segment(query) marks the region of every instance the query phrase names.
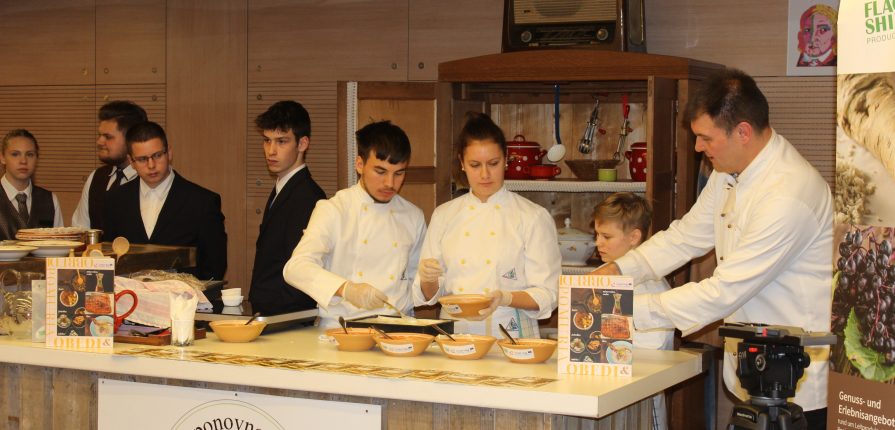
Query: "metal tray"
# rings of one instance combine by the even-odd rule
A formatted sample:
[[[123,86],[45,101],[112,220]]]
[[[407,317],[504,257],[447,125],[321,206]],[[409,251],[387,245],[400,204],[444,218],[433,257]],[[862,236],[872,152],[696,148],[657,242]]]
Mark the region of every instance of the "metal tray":
[[[454,320],[430,319],[419,319],[416,324],[410,324],[403,322],[399,316],[387,315],[376,315],[350,320],[346,320],[347,327],[359,327],[364,328],[372,326],[386,332],[399,332],[422,333],[430,334],[436,336],[440,333],[432,327],[436,325],[446,332],[454,334]],[[386,320],[393,320],[396,322],[390,322]]]

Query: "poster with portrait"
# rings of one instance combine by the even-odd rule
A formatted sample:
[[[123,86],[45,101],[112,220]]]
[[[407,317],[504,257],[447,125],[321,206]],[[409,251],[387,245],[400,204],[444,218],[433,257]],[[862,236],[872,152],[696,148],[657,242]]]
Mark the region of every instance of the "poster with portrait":
[[[115,260],[111,258],[97,258],[65,257],[65,258],[46,258],[46,332],[45,345],[52,348],[93,351],[98,352],[112,352],[114,328],[114,274]]]
[[[895,191],[895,54],[895,8],[890,0],[842,0],[839,11],[838,29],[840,52],[837,69],[836,166],[834,233],[832,330],[841,341],[831,349],[828,395],[828,429],[862,428],[895,429],[895,335],[895,224],[895,207],[892,196]]]
[[[629,276],[562,275],[559,284],[558,321],[558,373],[585,375],[631,376],[634,357],[633,332],[633,279]]]
[[[802,76],[835,75],[838,58],[838,52],[836,26],[839,4],[839,0],[789,0],[788,9],[787,54],[787,76]]]

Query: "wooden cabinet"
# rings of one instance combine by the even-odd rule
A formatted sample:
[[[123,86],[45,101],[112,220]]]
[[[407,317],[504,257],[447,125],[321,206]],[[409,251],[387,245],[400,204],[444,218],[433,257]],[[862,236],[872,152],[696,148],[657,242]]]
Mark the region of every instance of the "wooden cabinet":
[[[640,115],[633,121],[640,129],[639,138],[646,142],[648,171],[643,194],[654,205],[653,230],[661,230],[690,207],[695,199],[695,154],[688,131],[678,126],[677,109],[686,103],[692,84],[718,65],[680,58],[624,52],[568,49],[532,51],[498,54],[442,63],[439,68],[439,82],[450,85],[450,108],[440,113],[451,117],[455,123],[470,109],[490,114],[509,136],[528,131],[540,140],[545,150],[553,141],[553,106],[555,85],[559,85],[560,121],[561,138],[566,147],[566,160],[589,157],[578,152],[577,146],[595,99],[601,101],[602,127],[608,132],[597,145],[594,159],[610,159],[615,152],[622,120],[621,100],[625,96]],[[587,206],[576,208],[573,200],[569,215],[574,219],[579,212],[577,228],[588,229],[583,220],[592,207],[593,200],[585,200]],[[450,145],[456,134],[443,135],[438,145]],[[619,178],[628,178],[626,161],[618,166]],[[564,172],[563,177],[571,179],[573,175]],[[587,192],[610,191],[596,188]],[[624,150],[632,144],[626,140]]]
[[[0,85],[81,85],[94,83],[94,0],[47,0],[39,2],[0,1],[0,35],[0,58]]]
[[[457,0],[453,1],[433,0],[412,0],[409,6],[409,54],[408,79],[414,81],[423,80],[434,81],[437,77],[437,67],[440,62],[501,52],[503,0]]]
[[[162,0],[96,0],[96,48],[96,83],[105,84],[164,83],[166,67],[165,57],[166,31],[166,2]],[[172,41],[176,43],[183,41]]]

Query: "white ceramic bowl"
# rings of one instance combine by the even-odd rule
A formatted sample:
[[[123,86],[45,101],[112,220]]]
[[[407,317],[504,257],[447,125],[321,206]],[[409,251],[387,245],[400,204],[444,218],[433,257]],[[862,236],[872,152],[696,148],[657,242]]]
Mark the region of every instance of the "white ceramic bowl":
[[[561,228],[557,230],[558,242],[559,248],[562,258],[562,264],[566,266],[585,266],[588,260],[593,254],[595,247],[594,237],[582,231],[575,229],[570,226],[570,219],[566,218],[565,223],[565,228]]]
[[[5,246],[0,246],[0,261],[17,261],[26,255],[38,248],[32,246],[10,245]]]
[[[222,300],[225,306],[238,306],[242,303],[243,299],[243,296],[239,295],[240,296],[222,296]]]

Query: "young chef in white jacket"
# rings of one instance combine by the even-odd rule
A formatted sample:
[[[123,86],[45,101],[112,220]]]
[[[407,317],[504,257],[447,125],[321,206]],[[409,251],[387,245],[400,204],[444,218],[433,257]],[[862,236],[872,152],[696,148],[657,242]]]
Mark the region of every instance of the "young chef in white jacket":
[[[713,162],[714,170],[694,205],[686,215],[613,263],[602,266],[595,272],[608,275],[623,274],[633,276],[635,284],[648,279],[659,279],[693,258],[715,249],[717,267],[711,277],[656,294],[637,295],[634,299],[635,329],[678,328],[686,336],[719,319],[731,322],[760,323],[794,326],[813,331],[829,331],[831,318],[832,200],[828,184],[790,143],[770,127],[768,103],[752,78],[738,70],[726,69],[706,80],[689,103],[682,118],[696,136],[696,149]],[[793,401],[807,411],[808,429],[825,429],[829,347],[805,347],[811,362],[799,384]],[[748,399],[735,374],[737,339],[726,339],[724,378],[726,387],[743,400]]]
[[[434,304],[440,296],[456,294],[485,294],[491,298],[491,306],[481,312],[479,317],[456,321],[454,331],[460,333],[485,334],[500,337],[498,323],[502,324],[517,337],[539,337],[537,319],[548,318],[557,305],[557,288],[561,265],[555,222],[544,208],[504,188],[503,183],[506,164],[506,143],[502,130],[485,114],[471,113],[459,136],[457,152],[470,187],[470,192],[438,207],[433,213],[422,251],[418,279],[414,286],[416,305]],[[451,317],[442,311],[442,317]]]
[[[387,121],[368,124],[356,133],[358,150],[355,167],[360,178],[356,185],[338,192],[331,198],[317,203],[303,236],[283,270],[286,282],[304,292],[317,301],[320,311],[320,327],[338,327],[337,317],[353,318],[381,314],[396,314],[385,305],[386,300],[406,314],[412,314],[411,286],[416,273],[420,250],[426,227],[422,211],[397,194],[403,184],[411,152],[409,140],[403,130]]]
[[[642,243],[649,231],[652,213],[649,203],[643,197],[627,192],[613,194],[598,204],[594,210],[595,243],[602,261],[606,263],[611,263]],[[638,349],[649,349],[672,350],[674,341],[674,330],[670,328],[658,328],[650,330],[635,329],[633,336],[634,347]],[[667,416],[664,393],[660,392],[653,397],[652,430],[667,430]],[[647,280],[634,285],[634,295],[660,293],[670,289],[669,284],[663,279]]]

